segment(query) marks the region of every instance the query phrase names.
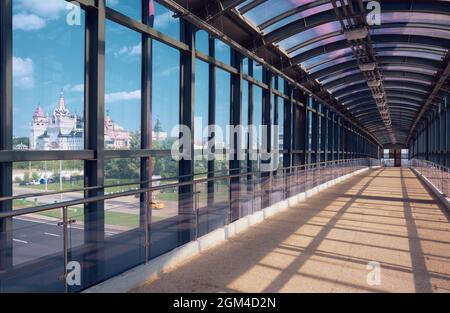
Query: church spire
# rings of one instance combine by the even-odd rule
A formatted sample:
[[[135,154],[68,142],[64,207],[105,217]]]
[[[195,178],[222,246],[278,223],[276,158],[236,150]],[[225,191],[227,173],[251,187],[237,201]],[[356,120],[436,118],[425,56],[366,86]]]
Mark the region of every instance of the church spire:
[[[59,102],[58,103],[55,109],[55,113],[64,114],[62,115],[68,114],[68,111],[65,105],[65,101],[63,89],[61,89]]]

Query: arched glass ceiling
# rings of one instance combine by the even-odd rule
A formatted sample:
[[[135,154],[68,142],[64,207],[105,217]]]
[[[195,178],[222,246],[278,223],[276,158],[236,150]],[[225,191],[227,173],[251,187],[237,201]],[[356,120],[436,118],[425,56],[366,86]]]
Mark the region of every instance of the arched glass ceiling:
[[[335,20],[335,22],[326,23],[318,26],[299,33],[295,35],[281,41],[276,44],[281,48],[287,50],[292,47],[306,42],[311,39],[319,36],[323,34],[335,32],[340,30],[341,26],[339,22]]]
[[[364,106],[376,108],[375,102],[350,47],[342,31],[342,27],[331,0],[248,0],[237,7],[238,11],[260,31],[265,45],[274,45],[285,52],[292,60],[292,64],[300,64],[305,71],[322,85],[338,100],[344,99],[352,111],[357,101],[351,98],[360,98],[366,94]],[[436,76],[445,66],[444,61],[449,54],[450,40],[450,1],[430,0],[379,0],[381,7],[381,25],[368,27],[371,40],[370,44],[375,54],[378,67],[382,74],[386,94],[395,93],[395,99],[391,96],[390,100],[395,107],[399,103],[405,103],[405,111],[419,112],[418,103],[425,103],[432,90]],[[373,119],[369,114],[364,121],[367,127],[375,130],[382,129],[382,124],[376,124],[381,121],[373,113]],[[400,119],[401,114],[395,113],[392,118],[393,124],[403,125],[395,129],[404,129],[405,122]],[[355,9],[360,2],[366,3],[366,0],[351,0]],[[406,138],[405,133],[400,133],[398,138]],[[340,9],[341,1],[334,2]],[[342,19],[343,25],[347,27],[347,21]],[[344,0],[345,6],[350,3]]]

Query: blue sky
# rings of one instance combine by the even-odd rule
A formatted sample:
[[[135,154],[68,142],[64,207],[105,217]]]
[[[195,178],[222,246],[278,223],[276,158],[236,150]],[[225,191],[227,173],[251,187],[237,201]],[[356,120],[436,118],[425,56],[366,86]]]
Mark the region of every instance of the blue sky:
[[[39,103],[47,114],[51,114],[58,101],[60,92],[64,91],[67,106],[72,113],[83,114],[84,92],[84,14],[82,10],[79,25],[68,25],[67,15],[75,9],[64,0],[13,0],[13,47],[14,63],[13,106],[14,114],[13,121],[13,137],[28,137],[31,118],[36,107]],[[141,34],[110,21],[106,21],[105,108],[110,114],[112,119],[129,131],[140,131],[141,59]],[[154,126],[156,119],[160,120],[164,131],[170,133],[172,128],[179,123],[179,51],[154,40],[153,47],[153,101],[152,118]],[[217,69],[216,123],[224,129],[229,122],[230,84],[230,74]],[[208,64],[197,61],[195,116],[203,118],[203,128],[207,126],[208,80]],[[174,38],[179,40],[179,20],[173,18],[171,12],[155,2],[155,23],[154,28]],[[141,0],[107,0],[108,6],[135,19],[140,19],[140,10]],[[225,63],[230,64],[230,47],[216,40],[216,58]],[[197,49],[208,54],[208,34],[200,30],[197,34]],[[196,130],[195,139],[199,142],[204,136]]]
[[[67,105],[71,112],[83,113],[84,92],[84,14],[81,10],[80,25],[68,25],[67,16],[73,9],[63,0],[14,0],[13,5],[13,22],[14,26],[13,39],[13,83],[14,137],[28,136],[31,116],[39,103],[47,113],[51,113],[59,98],[60,90],[64,91]],[[139,108],[141,84],[141,50],[141,35],[107,20],[106,29],[106,67],[105,98],[106,106],[113,119],[130,131],[138,131],[140,126],[140,113]],[[169,130],[178,120],[178,112],[179,51],[155,42],[154,49],[154,91],[154,110],[153,119],[160,119],[165,129]],[[177,39],[179,38],[179,24],[165,8],[155,2],[155,28]],[[108,5],[121,12],[135,18],[140,14],[140,0],[108,0]]]

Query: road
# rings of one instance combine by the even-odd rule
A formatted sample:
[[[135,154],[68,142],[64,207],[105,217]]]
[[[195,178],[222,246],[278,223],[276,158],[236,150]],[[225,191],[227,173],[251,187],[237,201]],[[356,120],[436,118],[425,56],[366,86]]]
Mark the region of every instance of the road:
[[[43,257],[58,253],[63,251],[63,227],[50,220],[45,220],[26,217],[17,217],[13,219],[13,244],[14,266]],[[82,225],[71,225],[69,228],[69,248],[83,244],[84,238],[84,229]],[[117,233],[106,229],[105,235],[110,236]]]
[[[105,210],[129,214],[139,214],[140,208],[139,199],[133,196],[126,196],[105,201]],[[169,217],[177,215],[178,211],[177,201],[161,201],[165,204],[165,209],[155,211],[156,214],[161,217]],[[37,198],[38,202],[43,204],[56,203],[61,201],[61,194],[53,194],[51,195],[44,195],[39,197],[35,197],[25,198],[29,201],[33,201]],[[14,188],[14,195],[17,196],[35,193],[46,193],[43,190],[30,188],[26,188],[15,185]],[[63,193],[63,201],[79,200],[83,198],[83,193],[71,192]]]

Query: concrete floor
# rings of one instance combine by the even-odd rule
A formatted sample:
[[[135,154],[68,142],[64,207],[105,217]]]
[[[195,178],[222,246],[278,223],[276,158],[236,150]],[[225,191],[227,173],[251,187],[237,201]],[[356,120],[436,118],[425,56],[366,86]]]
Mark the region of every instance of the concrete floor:
[[[272,218],[224,244],[188,261],[183,265],[130,292],[450,292],[450,229],[449,218],[413,173],[409,169],[391,168],[371,171],[352,178],[309,199],[297,206]],[[367,264],[374,261],[380,264],[379,272]]]

